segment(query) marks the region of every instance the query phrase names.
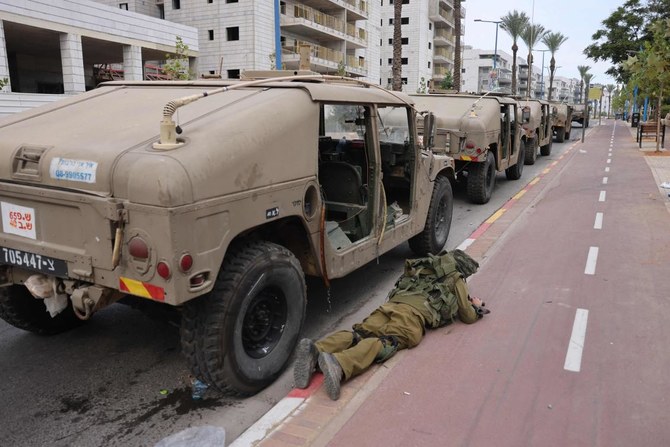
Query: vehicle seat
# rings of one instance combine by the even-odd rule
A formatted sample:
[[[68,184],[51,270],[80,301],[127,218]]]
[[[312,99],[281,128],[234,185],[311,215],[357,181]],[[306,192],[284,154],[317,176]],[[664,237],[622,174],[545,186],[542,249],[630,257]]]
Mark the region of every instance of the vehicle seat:
[[[319,180],[323,190],[326,201],[355,204],[360,205],[365,205],[364,189],[361,174],[353,165],[343,162],[330,161],[322,163],[319,167]]]

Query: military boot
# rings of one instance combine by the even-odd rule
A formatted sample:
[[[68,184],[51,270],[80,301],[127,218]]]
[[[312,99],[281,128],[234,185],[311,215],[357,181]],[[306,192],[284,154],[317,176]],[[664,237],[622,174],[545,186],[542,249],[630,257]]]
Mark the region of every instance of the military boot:
[[[332,400],[337,400],[340,396],[340,385],[343,373],[341,366],[333,355],[329,353],[323,352],[319,354],[318,361],[319,367],[324,375],[324,380],[327,393]]]
[[[302,389],[308,388],[311,378],[316,366],[319,353],[312,339],[304,338],[298,344],[295,364],[294,367],[294,375],[295,387]]]

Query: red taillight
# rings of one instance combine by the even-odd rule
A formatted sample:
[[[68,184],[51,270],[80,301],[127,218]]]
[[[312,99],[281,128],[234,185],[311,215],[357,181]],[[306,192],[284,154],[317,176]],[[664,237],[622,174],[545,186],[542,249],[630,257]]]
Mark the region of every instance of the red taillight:
[[[467,141],[465,145],[466,148],[468,149],[472,149],[476,146],[475,145],[472,141]]]
[[[478,153],[476,154],[480,154],[482,152],[481,148],[477,148],[476,152]]]
[[[169,266],[165,261],[161,261],[157,264],[156,269],[157,273],[163,278],[165,279],[169,279],[171,275],[171,271]]]
[[[191,255],[189,254],[185,254],[183,255],[182,255],[179,261],[179,269],[184,273],[188,272],[191,268],[193,264],[193,259]]]
[[[131,256],[135,258],[142,259],[149,259],[149,248],[147,244],[143,239],[138,236],[135,236],[129,241],[128,246],[128,250]]]

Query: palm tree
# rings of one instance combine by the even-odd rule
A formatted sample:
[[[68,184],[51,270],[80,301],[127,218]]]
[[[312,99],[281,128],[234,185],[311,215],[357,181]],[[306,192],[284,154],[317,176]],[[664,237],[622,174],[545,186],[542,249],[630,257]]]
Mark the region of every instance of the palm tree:
[[[533,59],[532,52],[533,48],[548,31],[540,24],[528,24],[522,32],[521,37],[528,47],[529,51],[528,56],[528,84],[527,97],[531,97],[532,73],[532,67]]]
[[[402,0],[398,0],[394,2],[393,37],[393,46],[392,69],[392,91],[402,91],[402,66],[401,62],[402,52],[402,33],[401,28],[402,6]]]
[[[584,82],[585,91],[584,92],[584,102],[585,106],[584,117],[585,122],[588,122],[586,121],[590,116],[587,104],[588,91],[590,84],[591,81],[594,75],[590,73],[586,73],[583,78]]]
[[[552,100],[552,94],[554,75],[555,70],[556,66],[555,62],[555,54],[561,46],[568,38],[559,32],[552,32],[544,35],[542,41],[550,52],[551,53],[550,68],[550,84],[549,89],[548,100]]]
[[[511,93],[516,95],[517,81],[517,54],[518,48],[517,41],[523,31],[529,22],[529,18],[525,13],[514,10],[501,17],[501,28],[507,32],[513,39],[512,51],[513,55],[512,72],[512,80]]]
[[[580,94],[579,98],[581,101],[583,97],[584,98],[584,102],[582,103],[586,104],[586,101],[584,97],[584,84],[585,78],[589,71],[591,67],[589,66],[578,66],[577,68],[580,75],[581,80],[580,83]],[[589,80],[590,82],[590,77]]]
[[[461,82],[461,10],[461,0],[454,0],[454,7],[455,39],[454,69],[453,72],[453,84],[456,92],[460,92]]]
[[[607,117],[610,118],[611,107],[612,99],[613,95],[612,94],[616,86],[613,84],[608,84],[606,85],[606,89],[608,92],[608,106]]]

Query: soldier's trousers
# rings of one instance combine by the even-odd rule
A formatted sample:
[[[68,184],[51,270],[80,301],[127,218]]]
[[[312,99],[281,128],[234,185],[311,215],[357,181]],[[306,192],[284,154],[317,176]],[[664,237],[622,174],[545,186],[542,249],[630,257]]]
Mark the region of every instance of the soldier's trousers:
[[[350,331],[342,331],[336,332],[316,342],[318,351],[332,353],[340,365],[347,380],[367,370],[375,360],[383,348],[383,344],[379,337],[384,336],[394,336],[398,343],[397,350],[415,347],[423,339],[425,323],[424,319],[417,310],[407,304],[390,302],[379,307],[361,323],[353,325],[353,329],[363,338],[354,346],[354,333]]]

